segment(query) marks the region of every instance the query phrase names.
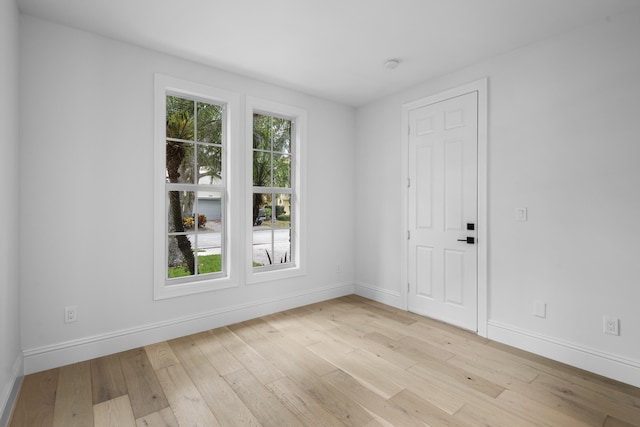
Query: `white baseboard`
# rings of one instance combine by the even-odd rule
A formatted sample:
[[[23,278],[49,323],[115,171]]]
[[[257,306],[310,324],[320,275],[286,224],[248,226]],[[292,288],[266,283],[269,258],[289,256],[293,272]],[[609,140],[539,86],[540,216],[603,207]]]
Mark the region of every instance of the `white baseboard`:
[[[635,386],[640,388],[640,361],[628,359],[612,354],[589,348],[519,328],[496,321],[489,321],[487,328],[488,338],[508,345],[610,378]],[[354,289],[356,294],[406,311],[400,293],[357,282]]]
[[[403,301],[402,296],[400,292],[390,290],[374,286],[360,282],[356,282],[355,287],[355,293],[360,296],[400,309],[406,310],[406,305]]]
[[[488,338],[518,348],[576,367],[635,386],[640,388],[640,361],[632,360],[611,354],[522,329],[496,321],[488,321]]]
[[[95,358],[199,332],[248,320],[265,315],[354,293],[354,285],[350,283],[343,283],[313,290],[291,294],[267,300],[234,306],[132,328],[32,349],[24,350],[24,374],[28,374],[65,365]]]
[[[19,353],[12,367],[11,374],[0,395],[0,427],[8,426],[9,419],[23,376],[23,355]]]

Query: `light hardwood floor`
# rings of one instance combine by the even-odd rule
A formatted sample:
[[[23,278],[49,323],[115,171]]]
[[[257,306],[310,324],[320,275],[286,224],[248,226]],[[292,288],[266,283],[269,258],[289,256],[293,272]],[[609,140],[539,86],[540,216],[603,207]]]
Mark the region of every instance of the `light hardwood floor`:
[[[12,415],[10,427],[59,426],[252,426],[504,426],[509,427],[532,426],[640,426],[640,389],[632,387],[478,337],[466,331],[355,296],[348,296],[149,346],[26,376]]]

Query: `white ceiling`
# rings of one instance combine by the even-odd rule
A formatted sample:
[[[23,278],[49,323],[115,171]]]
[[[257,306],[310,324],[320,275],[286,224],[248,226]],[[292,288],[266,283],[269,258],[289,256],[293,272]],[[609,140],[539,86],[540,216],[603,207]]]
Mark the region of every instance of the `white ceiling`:
[[[640,5],[639,0],[17,0],[22,12],[109,37],[196,61],[218,68],[356,106],[479,61],[623,12]],[[401,65],[393,71],[382,66],[389,58],[400,58]]]

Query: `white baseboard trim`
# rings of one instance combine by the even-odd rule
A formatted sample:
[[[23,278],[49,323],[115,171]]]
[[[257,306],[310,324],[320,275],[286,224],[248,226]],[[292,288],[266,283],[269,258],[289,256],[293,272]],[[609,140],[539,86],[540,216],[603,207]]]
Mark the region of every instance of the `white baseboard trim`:
[[[23,377],[23,364],[24,362],[22,354],[19,354],[16,359],[12,367],[11,374],[0,395],[0,427],[4,427],[8,424],[12,409],[14,405]]]
[[[604,352],[526,330],[496,321],[489,320],[488,325],[488,338],[493,340],[543,356],[576,367],[635,386],[640,388],[640,361],[628,359],[609,353]]]
[[[354,293],[354,283],[343,283],[277,297],[271,299],[228,307],[211,311],[127,329],[69,341],[24,351],[24,375],[111,354],[228,325],[266,315]]]
[[[355,287],[355,293],[360,296],[406,311],[406,307],[402,300],[402,296],[400,292],[390,290],[374,286],[360,282],[356,282]]]

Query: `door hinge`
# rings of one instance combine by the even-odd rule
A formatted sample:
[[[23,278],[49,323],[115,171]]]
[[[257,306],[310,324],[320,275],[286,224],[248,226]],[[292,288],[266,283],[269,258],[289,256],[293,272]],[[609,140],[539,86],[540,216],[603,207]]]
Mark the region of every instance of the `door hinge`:
[[[411,184],[411,179],[409,178],[407,178],[407,187],[410,188]]]
[[[410,238],[410,232],[408,229],[407,234],[407,240],[410,240],[411,236]]]

